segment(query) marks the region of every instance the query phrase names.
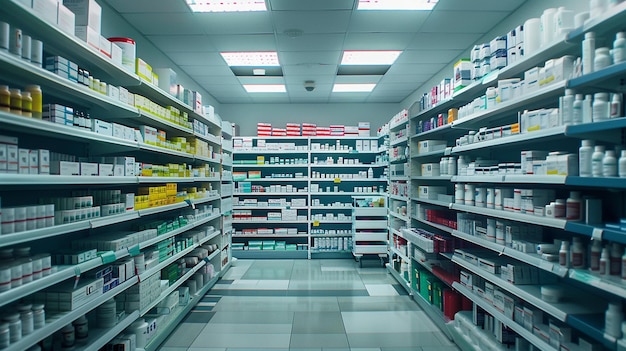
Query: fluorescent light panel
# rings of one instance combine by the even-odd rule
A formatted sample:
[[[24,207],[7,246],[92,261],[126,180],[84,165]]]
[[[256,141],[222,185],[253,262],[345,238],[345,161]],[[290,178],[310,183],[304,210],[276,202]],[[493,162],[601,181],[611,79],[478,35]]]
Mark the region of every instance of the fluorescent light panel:
[[[242,12],[263,11],[267,11],[265,0],[236,0],[232,1],[222,0],[186,0],[187,4],[193,12]]]
[[[390,65],[394,63],[402,51],[344,51],[341,63],[341,65]]]
[[[286,88],[284,84],[244,84],[243,86],[245,90],[249,93],[286,93]]]
[[[333,92],[370,92],[375,88],[376,84],[372,84],[369,83],[365,84],[334,84],[332,91]]]
[[[398,10],[429,11],[433,9],[436,4],[437,4],[438,0],[359,0],[357,8],[359,10]]]
[[[265,52],[220,52],[221,55],[229,66],[252,66],[256,67],[269,66],[281,66],[278,59],[277,52],[271,51]]]

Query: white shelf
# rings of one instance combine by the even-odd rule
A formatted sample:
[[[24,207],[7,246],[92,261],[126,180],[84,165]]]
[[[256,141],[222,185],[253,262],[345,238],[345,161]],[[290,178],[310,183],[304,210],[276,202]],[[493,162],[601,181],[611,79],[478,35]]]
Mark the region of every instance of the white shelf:
[[[408,135],[406,135],[401,137],[400,137],[392,141],[390,141],[390,145],[391,147],[399,145],[406,144],[408,141],[409,140]]]
[[[449,208],[451,204],[450,202],[444,201],[434,200],[419,198],[411,198],[412,201],[429,204]]]
[[[385,167],[388,165],[384,164],[315,164],[311,163],[310,166],[312,168],[368,168],[366,167],[375,168]]]
[[[423,180],[430,181],[428,180],[437,181],[451,181],[449,180],[453,177],[451,176],[443,175],[445,176],[412,176],[411,179],[412,180],[418,181]]]
[[[403,196],[391,194],[388,194],[389,198],[395,200],[407,202],[410,201],[409,197],[407,196]]]
[[[399,219],[403,221],[408,222],[410,221],[410,218],[407,216],[402,215],[395,212],[389,211],[389,215],[392,217]]]
[[[387,182],[387,179],[383,178],[337,178],[338,180],[334,178],[310,178],[311,183],[312,182],[333,182],[338,184],[344,182]]]
[[[244,223],[252,224],[274,224],[278,225],[285,224],[301,224],[310,223],[310,221],[309,220],[303,221],[298,221],[272,220],[233,220],[232,224],[246,224]]]
[[[310,178],[304,177],[300,178],[247,178],[243,180],[235,180],[238,182],[242,181],[249,182],[274,182],[278,183],[289,182],[305,182],[309,181]]]
[[[311,155],[312,154],[336,154],[349,155],[353,155],[376,154],[380,152],[378,151],[368,151],[346,150],[310,150]]]
[[[620,277],[608,276],[604,276],[604,277],[586,270],[574,269],[569,269],[569,278],[576,281],[581,282],[587,285],[604,291],[626,300],[626,288]]]
[[[306,192],[234,192],[233,195],[240,196],[252,195],[257,196],[306,196],[309,194]]]
[[[299,164],[243,164],[233,163],[232,167],[235,168],[309,168],[308,164],[303,164],[305,163]]]
[[[354,208],[351,206],[310,206],[312,207],[308,207],[312,210],[351,210]]]
[[[453,176],[451,179],[452,182],[463,183],[502,183],[504,179],[504,175],[476,175],[472,176]]]
[[[233,206],[233,210],[276,210],[289,209],[304,210],[308,209],[308,207],[304,207],[282,206],[248,206],[242,205],[244,206]]]
[[[565,229],[566,221],[562,219],[551,218],[526,214],[512,212],[481,207],[463,205],[455,204],[451,204],[450,208],[459,211],[478,214],[490,217],[493,217],[511,220],[525,223],[529,223],[549,227],[560,229]]]
[[[551,139],[565,135],[568,126],[560,126],[556,127],[532,132],[526,132],[519,134],[471,144],[462,146],[454,146],[452,149],[452,154],[458,154],[470,151],[506,145],[506,146],[530,142],[534,142],[541,139]]]
[[[270,150],[266,149],[250,150],[243,150],[235,148],[234,147],[233,152],[233,153],[238,154],[245,154],[249,155],[253,154],[258,155],[262,155],[266,154],[277,155],[286,154],[284,155],[295,154],[306,154],[309,152],[306,150]]]
[[[389,247],[389,248],[391,252],[397,255],[402,258],[402,259],[408,263],[410,260],[409,256],[405,255],[405,254],[400,252],[399,250],[392,246]]]
[[[416,217],[412,217],[413,219],[417,221],[428,225],[432,227],[448,233],[452,233],[454,230],[453,228],[447,227],[446,226],[430,222],[426,220],[417,218]]]

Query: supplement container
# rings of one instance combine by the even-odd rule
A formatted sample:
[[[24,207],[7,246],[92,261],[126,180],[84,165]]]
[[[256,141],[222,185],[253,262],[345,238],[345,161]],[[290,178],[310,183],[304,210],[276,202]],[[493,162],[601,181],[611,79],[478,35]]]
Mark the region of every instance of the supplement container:
[[[10,112],[16,114],[21,115],[22,113],[22,97],[20,89],[10,89]]]
[[[31,96],[32,100],[32,117],[40,119],[42,118],[42,91],[39,85],[30,85],[26,86],[25,90],[29,92]]]
[[[39,67],[42,67],[43,61],[43,45],[42,41],[33,39],[31,41],[31,63]]]
[[[69,347],[74,346],[75,342],[75,332],[74,327],[71,325],[73,324],[69,324],[65,326],[60,330],[61,336],[61,342],[63,347]]]
[[[131,72],[135,72],[136,56],[136,44],[134,40],[129,38],[117,37],[107,38],[114,45],[118,45],[122,50],[122,66]]]
[[[11,26],[10,30],[9,43],[9,52],[14,55],[21,57],[22,55],[22,33],[21,29]]]
[[[616,38],[613,44],[613,63],[615,64],[620,63],[626,60],[626,32],[619,32],[616,34]]]
[[[22,336],[27,335],[32,333],[34,329],[34,322],[32,308],[32,304],[25,304],[23,305],[19,305],[17,308],[20,314],[20,318],[22,325]]]
[[[10,104],[11,94],[8,86],[6,85],[0,85],[0,111],[6,112],[10,112]]]
[[[9,40],[10,32],[10,27],[8,23],[0,21],[0,50],[7,51],[8,52],[10,39]]]
[[[617,164],[617,160],[615,156],[615,152],[612,150],[607,150],[603,158],[602,165],[602,175],[605,177],[617,177],[618,175]]]
[[[10,337],[9,324],[7,323],[0,323],[0,349],[5,349],[9,347],[10,343]]]
[[[594,122],[601,121],[609,119],[610,114],[609,99],[609,93],[594,93],[592,112],[593,120]]]
[[[578,237],[574,237],[573,242],[571,249],[571,264],[573,268],[579,269],[584,268],[585,264],[585,254],[586,250],[580,238]]]
[[[33,325],[35,330],[41,328],[45,326],[45,315],[44,304],[34,304],[32,305],[33,317]]]
[[[15,207],[14,210],[15,219],[14,222],[14,230],[17,234],[17,232],[21,232],[26,230],[26,208],[24,207]]]
[[[127,331],[136,335],[136,348],[145,348],[147,341],[147,337],[149,326],[147,322],[143,319],[139,319],[131,324]]]
[[[598,71],[603,69],[611,65],[612,64],[612,60],[610,54],[609,48],[605,47],[601,47],[603,48],[598,48],[595,50],[594,65],[594,71]]]
[[[624,316],[622,310],[622,306],[621,302],[610,302],[605,314],[605,333],[611,336],[620,339],[622,335],[621,325],[624,319]]]
[[[543,301],[550,303],[556,303],[560,302],[563,297],[564,293],[563,287],[546,285],[541,287],[541,297]]]
[[[595,55],[595,34],[596,33],[592,32],[585,33],[585,38],[582,43],[582,66],[583,64],[582,71],[583,75],[588,74],[593,72]]]
[[[581,219],[582,208],[582,204],[580,192],[574,191],[570,191],[570,197],[566,201],[566,220],[571,221],[580,221]]]
[[[22,38],[22,51],[21,55],[22,59],[26,60],[27,61],[31,61],[31,37],[27,35],[23,35]]]
[[[29,258],[22,258],[18,260],[15,261],[20,263],[22,267],[22,284],[24,284],[32,282],[33,274],[33,267],[32,260]]]
[[[32,230],[36,229],[37,225],[37,206],[27,206],[26,209],[27,222],[26,223],[26,230]]]
[[[77,319],[72,323],[74,327],[75,333],[75,338],[78,340],[84,339],[88,338],[88,321],[85,315],[83,315]]]
[[[3,264],[1,265],[0,266],[0,292],[8,291],[11,287],[11,267],[7,264]]]
[[[603,164],[602,164],[604,156],[604,150],[605,150],[604,146],[600,145],[596,145],[593,152],[591,162],[592,176],[595,177],[602,177],[603,173]]]
[[[23,274],[22,267],[23,267],[21,263],[14,261],[10,263],[11,271],[11,287],[13,288],[18,287],[22,285],[22,280]]]
[[[10,343],[14,343],[19,341],[22,337],[22,325],[19,313],[10,313],[3,317],[4,322],[8,323],[9,331]]]
[[[621,155],[618,162],[618,173],[619,177],[623,178],[626,177],[626,150],[622,150],[621,153]]]

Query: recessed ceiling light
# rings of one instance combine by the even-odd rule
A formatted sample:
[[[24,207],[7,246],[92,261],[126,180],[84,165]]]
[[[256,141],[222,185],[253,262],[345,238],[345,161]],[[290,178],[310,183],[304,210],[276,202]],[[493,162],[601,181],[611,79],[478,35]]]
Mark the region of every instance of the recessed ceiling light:
[[[244,84],[243,86],[245,90],[249,93],[286,93],[286,88],[284,84]]]
[[[359,0],[357,8],[359,10],[414,10],[429,11],[433,9],[436,4],[437,4],[438,0]]]
[[[333,92],[371,92],[374,88],[377,85],[372,83],[373,84],[367,83],[369,84],[334,84],[332,91]]]
[[[281,66],[278,59],[277,52],[271,51],[265,52],[220,52],[221,55],[229,66]]]
[[[344,51],[341,63],[341,65],[389,65],[393,64],[398,57],[403,51],[375,51]]]
[[[240,12],[263,11],[267,11],[265,0],[236,0],[232,1],[224,0],[186,0],[187,4],[193,12]]]

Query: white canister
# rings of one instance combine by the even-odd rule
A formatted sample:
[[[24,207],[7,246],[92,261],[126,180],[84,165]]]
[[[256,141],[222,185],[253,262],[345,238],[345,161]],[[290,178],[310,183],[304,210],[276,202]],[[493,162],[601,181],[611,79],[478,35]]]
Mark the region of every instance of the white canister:
[[[40,206],[36,206],[36,218],[35,225],[37,229],[44,228],[45,226],[45,205],[38,205]]]
[[[10,28],[9,45],[9,51],[10,53],[15,55],[21,57],[22,53],[22,40],[23,38],[21,29],[13,27]]]
[[[41,40],[39,40],[31,39],[31,63],[32,63],[40,67],[42,66],[43,60],[43,44]]]
[[[8,265],[4,265],[0,266],[0,292],[2,292],[10,290],[11,286],[11,267]]]
[[[455,203],[458,204],[464,205],[465,203],[465,184],[461,183],[457,183],[456,185],[455,183]]]
[[[26,207],[17,207],[15,208],[14,209],[15,218],[14,225],[14,231],[17,232],[22,232],[26,230]]]
[[[136,348],[145,348],[147,342],[147,338],[149,326],[147,322],[143,319],[139,319],[130,326],[128,331],[136,335]]]
[[[7,50],[9,49],[9,45],[10,39],[9,40],[10,32],[10,27],[8,23],[0,21],[0,50]]]
[[[26,208],[26,230],[33,230],[37,228],[37,207],[39,206],[29,206],[27,207]]]
[[[464,199],[465,205],[472,206],[476,205],[475,204],[475,185],[473,184],[465,184],[464,191],[465,189]]]
[[[22,51],[21,55],[23,59],[27,61],[31,61],[31,37],[27,35],[23,35],[22,38]]]
[[[555,29],[554,24],[555,16],[557,12],[557,8],[549,8],[544,10],[541,19],[541,46],[545,46],[550,43],[554,40],[554,35]]]
[[[45,206],[45,227],[49,227],[54,226],[54,222],[55,218],[54,213],[54,204],[48,204],[46,205]]]
[[[1,233],[4,234],[10,234],[15,232],[15,213],[14,208],[3,208],[2,210],[1,229]]]
[[[575,28],[578,28],[583,26],[586,20],[587,21],[590,17],[590,13],[588,12],[583,12],[576,14],[574,18],[574,24]]]
[[[136,50],[136,44],[134,40],[130,38],[118,37],[112,37],[107,39],[114,44],[119,46],[122,50],[122,64],[126,69],[132,71],[130,72],[135,72]]]
[[[524,24],[524,56],[529,56],[533,54],[538,51],[541,45],[542,38],[541,33],[541,23],[540,19],[536,18],[532,18],[527,20]]]
[[[477,187],[475,191],[475,205],[478,207],[486,207],[487,197],[487,188],[483,187]]]

